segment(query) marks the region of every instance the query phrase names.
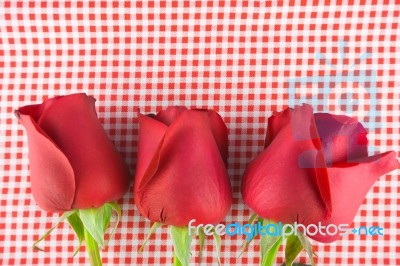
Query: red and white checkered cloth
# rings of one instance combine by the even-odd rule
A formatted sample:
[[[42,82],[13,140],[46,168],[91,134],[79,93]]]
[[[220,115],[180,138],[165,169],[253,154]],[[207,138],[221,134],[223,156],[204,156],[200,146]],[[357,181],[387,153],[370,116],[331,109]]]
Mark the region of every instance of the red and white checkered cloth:
[[[42,245],[47,252],[34,252],[31,245],[58,220],[58,216],[40,210],[32,198],[29,179],[28,147],[22,127],[13,116],[13,110],[24,105],[41,102],[50,96],[84,92],[96,98],[99,116],[107,132],[134,172],[137,147],[136,110],[155,112],[172,105],[215,109],[225,120],[230,131],[229,170],[234,192],[234,204],[225,221],[244,223],[251,213],[240,198],[240,180],[246,164],[262,149],[267,119],[274,110],[281,111],[295,97],[302,97],[314,106],[315,110],[351,113],[356,116],[363,115],[370,132],[369,138],[376,151],[399,150],[400,142],[400,9],[398,1],[337,1],[336,5],[324,5],[318,1],[131,1],[13,1],[0,2],[0,216],[0,265],[85,265],[86,253],[71,258],[77,241],[68,225],[61,225]],[[371,190],[354,221],[354,226],[377,225],[384,227],[384,236],[347,236],[335,243],[326,245],[315,243],[318,265],[400,265],[399,171],[381,177]],[[133,202],[131,190],[122,200],[123,218],[115,237],[102,254],[105,265],[151,265],[170,264],[172,260],[172,244],[165,228],[157,230],[142,254],[137,252],[151,224],[140,216]],[[259,247],[255,242],[242,257],[237,259],[245,238],[223,236],[221,257],[224,265],[259,264]],[[329,92],[317,82],[318,77],[345,75],[353,70],[359,77],[363,72],[376,89],[376,102],[371,106],[373,94],[359,82],[346,80],[333,84]],[[204,265],[217,264],[211,238],[204,252]],[[290,81],[308,79],[312,81],[296,85],[291,92]],[[378,115],[371,121],[366,109]],[[198,245],[191,262],[197,262]],[[279,252],[278,262],[283,263],[283,253]]]

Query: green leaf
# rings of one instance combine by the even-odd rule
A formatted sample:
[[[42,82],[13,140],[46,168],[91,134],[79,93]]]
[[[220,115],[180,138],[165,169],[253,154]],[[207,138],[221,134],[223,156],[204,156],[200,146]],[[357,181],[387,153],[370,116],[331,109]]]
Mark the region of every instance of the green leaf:
[[[203,252],[205,240],[206,237],[202,228],[199,231],[199,236],[198,234],[199,242],[199,261],[201,264]]]
[[[103,207],[103,232],[105,233],[108,228],[109,227],[112,213],[112,208],[109,204],[105,204]]]
[[[117,216],[117,220],[115,224],[115,225],[110,233],[109,238],[106,243],[107,246],[109,242],[113,237],[121,219],[122,213],[120,206],[117,203],[113,202],[108,202],[110,203],[106,203],[105,206],[111,207],[110,216],[111,218],[111,214],[112,210],[116,212]],[[105,228],[104,231],[106,230]],[[108,228],[108,225],[107,226]]]
[[[258,218],[260,217],[256,214],[258,213],[254,213],[254,215],[253,213],[249,219],[248,223],[252,225],[253,225],[254,221]]]
[[[264,253],[265,255],[281,237],[282,236],[274,236],[267,234],[265,235],[261,235],[261,257],[264,257]],[[258,222],[259,221],[263,226],[265,226],[269,224],[275,224],[278,226],[277,224],[268,219],[259,218]]]
[[[220,235],[218,235],[215,231],[214,234],[213,234],[216,246],[217,252],[218,265],[221,265],[220,255],[221,251],[221,239]]]
[[[84,231],[85,240],[87,253],[89,257],[91,264],[91,266],[102,266],[102,261],[100,255],[100,253],[97,241],[93,238],[90,232],[85,228]]]
[[[80,219],[78,211],[67,217],[67,218],[70,225],[73,229],[75,233],[78,238],[79,244],[75,251],[73,255],[74,258],[79,251],[83,241],[85,237],[84,234],[84,227],[82,222]]]
[[[296,237],[294,234],[287,237],[285,251],[285,256],[286,266],[292,266],[294,261],[299,254],[303,249],[303,246],[300,240],[297,235]]]
[[[105,205],[102,206],[98,208],[92,208],[79,210],[79,215],[84,226],[87,231],[88,231],[99,246],[104,247],[104,225],[107,223],[103,220],[106,219],[103,217],[108,217],[108,212],[106,209]]]
[[[239,259],[247,249],[251,242],[254,240],[255,236],[254,234],[250,240],[244,240],[246,241],[242,248],[242,249],[238,257]],[[258,219],[257,222],[260,221],[262,221],[262,218],[260,217],[255,213],[254,214],[253,213],[249,219],[248,224],[249,224],[253,225],[256,219]]]
[[[272,266],[274,262],[278,252],[279,248],[282,243],[283,239],[282,236],[272,236],[268,234],[261,236],[261,265],[264,266]],[[268,219],[259,218],[259,222],[262,222],[263,226],[274,223],[278,226],[277,224]]]
[[[162,223],[154,222],[150,229],[148,234],[145,240],[138,251],[141,252],[143,251],[143,249],[149,240],[151,236],[158,227],[162,225]]]
[[[183,266],[187,266],[189,265],[190,257],[190,248],[192,237],[193,236],[189,235],[187,226],[181,227],[170,226],[170,234],[173,242],[174,248],[174,252],[176,256],[176,257]]]
[[[175,252],[174,250],[173,262],[173,266],[183,266],[183,265],[178,258],[176,253]]]
[[[315,266],[315,263],[313,257],[315,254],[313,250],[312,244],[311,243],[307,237],[302,232],[298,230],[297,233],[298,238],[301,242],[301,243],[307,254],[310,260],[312,266]]]
[[[282,239],[284,239],[280,236],[274,243],[270,240],[265,240],[265,242],[272,243],[273,243],[271,247],[265,251],[262,257],[262,261],[261,265],[264,266],[273,266],[280,246],[282,243]],[[263,238],[277,238],[274,236],[270,236],[266,235],[261,237]]]
[[[242,249],[238,257],[239,259],[247,249],[250,244],[254,239],[254,236],[249,240],[246,239],[245,241],[246,241],[242,248]]]
[[[42,241],[49,235],[50,235],[53,230],[62,222],[70,216],[76,212],[76,210],[72,210],[70,211],[64,212],[57,223],[50,229],[41,237],[36,241],[34,242],[33,247],[34,250],[38,250],[42,251],[44,250],[40,248],[36,245],[38,244]]]

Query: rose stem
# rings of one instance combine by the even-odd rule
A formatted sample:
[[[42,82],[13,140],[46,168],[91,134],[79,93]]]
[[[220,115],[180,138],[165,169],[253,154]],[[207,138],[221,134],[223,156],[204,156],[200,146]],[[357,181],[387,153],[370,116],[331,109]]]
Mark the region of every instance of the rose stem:
[[[90,260],[92,266],[102,266],[102,264],[99,250],[97,242],[95,241],[89,232],[88,232],[85,227],[84,232],[84,234],[86,245],[87,252],[89,256]]]

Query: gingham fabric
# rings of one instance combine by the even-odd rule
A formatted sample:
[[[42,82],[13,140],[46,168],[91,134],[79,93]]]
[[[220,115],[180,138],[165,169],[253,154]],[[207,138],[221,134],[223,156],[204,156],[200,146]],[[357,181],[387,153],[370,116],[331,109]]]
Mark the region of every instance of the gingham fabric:
[[[372,152],[394,150],[399,154],[400,136],[400,28],[399,21],[400,9],[398,1],[339,1],[329,6],[318,1],[198,1],[0,1],[0,125],[0,265],[83,265],[87,262],[84,247],[78,256],[71,258],[78,241],[67,224],[63,224],[41,244],[45,252],[33,251],[32,244],[58,220],[59,216],[39,209],[31,196],[27,141],[23,129],[13,114],[14,109],[28,104],[39,103],[52,96],[83,92],[96,97],[99,117],[111,139],[122,153],[134,174],[137,146],[137,110],[147,113],[156,112],[170,105],[184,105],[190,107],[214,109],[220,113],[229,127],[229,173],[233,186],[234,204],[225,222],[246,223],[251,213],[240,198],[240,180],[246,165],[263,148],[267,119],[273,113],[290,105],[307,102],[313,105],[315,110],[346,114],[359,118],[368,128]],[[400,265],[399,170],[380,178],[368,194],[354,221],[354,226],[384,226],[384,236],[361,236],[349,235],[332,244],[315,244],[317,265]],[[132,188],[121,201],[124,216],[114,239],[102,253],[104,265],[149,265],[172,264],[172,243],[165,228],[158,228],[142,253],[137,252],[150,227],[150,222],[140,216],[133,203]],[[221,257],[223,265],[257,265],[259,261],[259,244],[256,240],[243,255],[237,259],[245,238],[223,236]],[[216,251],[210,238],[204,252],[203,265],[217,265]],[[198,246],[193,243],[192,263],[198,263]],[[277,263],[283,263],[283,252],[281,248]],[[307,262],[303,254],[299,260]]]

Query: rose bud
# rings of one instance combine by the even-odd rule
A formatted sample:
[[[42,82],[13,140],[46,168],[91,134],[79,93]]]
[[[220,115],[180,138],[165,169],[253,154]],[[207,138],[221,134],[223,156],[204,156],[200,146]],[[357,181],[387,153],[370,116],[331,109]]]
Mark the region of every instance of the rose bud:
[[[230,208],[232,199],[230,183],[226,169],[226,164],[228,149],[227,129],[222,119],[216,112],[209,110],[189,110],[184,107],[170,107],[156,115],[146,115],[139,114],[139,134],[138,157],[134,189],[135,202],[141,214],[156,223],[186,228],[184,233],[187,233],[187,224],[195,218],[195,224],[215,224],[222,221]],[[184,265],[187,258],[178,258]]]
[[[99,122],[95,108],[95,99],[84,94],[74,94],[67,96],[60,96],[47,100],[41,104],[25,106],[17,110],[16,114],[26,131],[28,138],[31,188],[34,199],[43,210],[54,212],[65,212],[63,218],[68,218],[85,227],[100,245],[104,245],[102,237],[95,232],[94,225],[89,225],[88,217],[89,209],[92,213],[101,212],[106,213],[109,221],[113,207],[119,213],[117,205],[112,202],[122,197],[129,187],[130,180],[128,168],[123,159],[113,145]]]
[[[368,156],[368,148],[367,133],[363,126],[353,118],[341,115],[334,115],[323,113],[313,114],[312,106],[305,105],[293,108],[289,108],[270,117],[268,121],[268,126],[264,150],[248,165],[242,180],[242,195],[245,203],[261,217],[275,221],[289,224],[297,222],[307,226],[311,224],[316,225],[320,222],[322,226],[345,224],[351,224],[368,191],[379,177],[399,167],[395,152],[389,152]],[[321,242],[331,242],[337,240],[341,235],[330,227],[330,234],[318,232],[310,237]]]

